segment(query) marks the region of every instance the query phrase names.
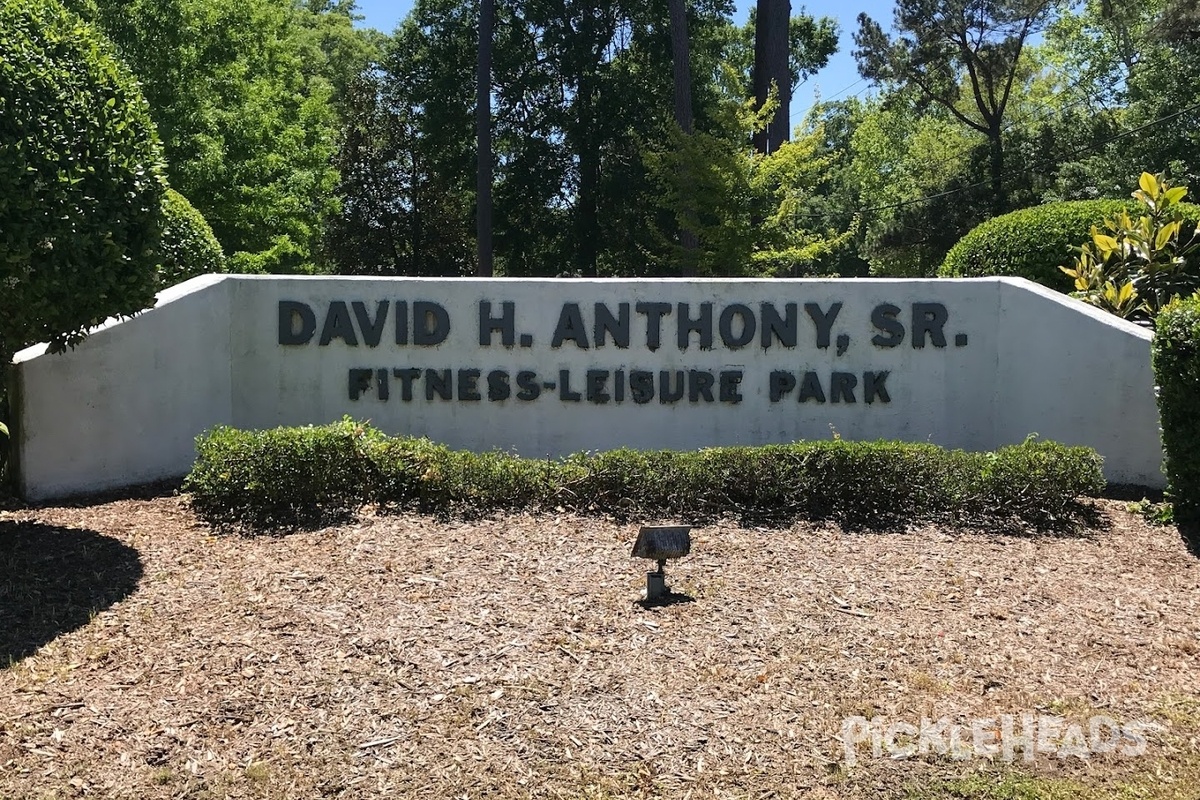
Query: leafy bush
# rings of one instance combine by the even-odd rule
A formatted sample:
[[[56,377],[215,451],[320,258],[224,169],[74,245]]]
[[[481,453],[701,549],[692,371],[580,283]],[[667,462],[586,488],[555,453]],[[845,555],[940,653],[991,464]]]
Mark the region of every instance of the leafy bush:
[[[1017,523],[1050,528],[1068,524],[1080,496],[1097,494],[1104,485],[1095,451],[1032,440],[991,453],[968,453],[920,443],[825,441],[751,447],[712,448],[689,452],[617,450],[556,460],[528,459],[500,452],[478,454],[456,451],[423,439],[386,436],[349,420],[334,425],[249,433],[221,427],[198,438],[199,458],[185,485],[198,512],[217,524],[239,523],[262,527],[325,521],[345,516],[361,504],[467,516],[509,509],[548,509],[607,514],[622,518],[677,517],[697,522],[731,516],[770,522],[831,519],[850,526],[876,526],[940,520],[982,525]]]
[[[13,350],[32,341],[48,341],[55,350],[83,339],[86,329],[112,315],[130,315],[152,304],[156,287],[163,183],[159,144],[138,85],[110,52],[104,38],[52,0],[3,0],[0,4],[0,282],[0,357],[6,361]]]
[[[1164,468],[1168,481],[1168,496],[1173,503],[1174,520],[1185,525],[1200,522],[1200,296],[1186,300],[1177,300],[1167,305],[1156,318],[1156,333],[1152,346],[1152,363],[1158,387],[1158,401],[1165,457]]]
[[[226,258],[209,224],[184,196],[169,188],[163,198],[163,229],[161,245],[161,262],[158,272],[158,286],[160,290],[204,274],[227,272]]]
[[[967,233],[948,253],[938,273],[942,277],[1016,276],[1026,278],[1059,291],[1068,292],[1073,289],[1072,280],[1058,269],[1069,262],[1081,245],[1089,240],[1091,229],[1124,211],[1136,215],[1141,208],[1135,201],[1107,200],[1059,202],[1023,209],[988,220]],[[1184,236],[1190,236],[1200,219],[1200,205],[1179,204],[1184,220]]]
[[[1072,296],[1123,318],[1153,318],[1170,299],[1191,294],[1200,288],[1200,272],[1188,264],[1187,258],[1198,246],[1197,236],[1181,244],[1180,235],[1183,225],[1182,199],[1187,193],[1186,187],[1171,187],[1164,176],[1143,173],[1133,197],[1139,204],[1140,215],[1134,217],[1124,210],[1105,220],[1101,228],[1092,227],[1090,241],[1084,243],[1070,267],[1060,267],[1061,271],[1075,282]]]
[[[263,431],[241,431],[221,426],[197,439],[198,459],[186,482],[198,513],[214,518],[245,521],[264,526],[300,524],[340,518],[357,509],[367,498],[364,492],[378,483],[369,445],[381,437],[378,433],[348,420],[328,426],[285,428]]]

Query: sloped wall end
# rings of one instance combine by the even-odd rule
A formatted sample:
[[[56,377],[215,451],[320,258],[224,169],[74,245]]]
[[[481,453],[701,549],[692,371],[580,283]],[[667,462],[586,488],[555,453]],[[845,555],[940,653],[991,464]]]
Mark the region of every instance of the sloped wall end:
[[[1019,442],[1032,433],[1067,444],[1093,446],[1105,459],[1105,476],[1110,482],[1160,488],[1165,487],[1158,413],[1150,357],[1151,331],[1026,280],[1005,278],[1001,297],[997,368],[999,444]]]
[[[29,501],[100,491],[184,475],[194,460],[194,437],[207,428],[231,420],[229,318],[231,277],[200,276],[161,293],[154,308],[130,319],[107,321],[74,349],[62,354],[47,354],[45,344],[25,349],[14,358],[14,379],[20,396],[14,419],[19,491]]]

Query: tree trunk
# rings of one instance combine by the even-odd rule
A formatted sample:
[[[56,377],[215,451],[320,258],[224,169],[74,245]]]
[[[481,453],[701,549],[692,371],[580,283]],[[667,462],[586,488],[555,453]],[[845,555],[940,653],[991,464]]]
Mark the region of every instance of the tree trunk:
[[[684,0],[669,0],[670,26],[674,83],[674,104],[675,120],[685,135],[691,136],[693,125],[690,70],[690,51]],[[680,231],[680,240],[685,252],[682,274],[684,278],[696,275],[694,254],[698,249],[698,238],[693,231],[686,227]],[[689,199],[695,196],[688,187],[684,196]]]
[[[685,5],[684,0],[669,0],[670,28],[674,83],[674,106],[675,120],[684,133],[691,134],[693,122],[690,71],[690,54]]]
[[[1002,133],[997,122],[989,131],[989,167],[992,197],[992,210],[994,215],[999,215],[1007,212],[1008,201],[1004,184],[1004,157]]]
[[[494,21],[494,0],[480,0],[479,38],[476,121],[477,127],[477,262],[476,275],[480,277],[492,277],[494,273],[492,243],[492,163],[493,159],[491,137],[491,69]]]
[[[791,77],[789,61],[790,0],[757,0],[755,34],[755,58],[753,80],[757,108],[761,108],[767,99],[772,83],[777,86],[779,107],[766,128],[754,135],[754,147],[761,153],[770,153],[778,149],[780,143],[790,139],[790,117]]]
[[[599,232],[597,195],[599,190],[600,160],[598,149],[592,143],[594,132],[594,105],[595,93],[590,76],[581,75],[577,87],[576,101],[578,134],[576,138],[579,167],[579,180],[575,211],[576,243],[576,269],[582,277],[595,277],[597,273],[597,261]]]

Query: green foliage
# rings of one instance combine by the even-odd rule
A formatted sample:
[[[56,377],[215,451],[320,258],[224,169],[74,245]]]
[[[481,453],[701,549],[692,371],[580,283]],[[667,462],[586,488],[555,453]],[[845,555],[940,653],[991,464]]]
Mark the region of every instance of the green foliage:
[[[339,205],[332,191],[338,177],[331,164],[339,105],[345,84],[366,67],[375,50],[369,41],[353,32],[350,5],[242,0],[68,0],[107,34],[123,59],[141,82],[168,159],[170,181],[205,217],[235,268],[245,271],[313,272],[324,225]]]
[[[181,194],[169,188],[163,197],[163,230],[160,250],[162,258],[158,275],[158,289],[164,289],[200,275],[212,273],[223,273],[227,271],[226,259],[220,245],[204,217]]]
[[[198,459],[185,484],[199,513],[216,518],[236,519],[266,526],[289,525],[330,521],[344,517],[364,502],[364,488],[378,483],[369,446],[380,438],[378,433],[348,419],[336,424],[320,427],[281,428],[253,433],[220,426],[197,439]]]
[[[1065,293],[1072,289],[1072,281],[1059,269],[1089,236],[1091,228],[1122,212],[1137,213],[1138,205],[1135,201],[1095,200],[1057,202],[1020,210],[993,218],[974,228],[950,250],[938,273],[941,277],[1022,276]],[[1200,207],[1182,203],[1179,207],[1185,221],[1183,232],[1188,235],[1200,219]]]
[[[1139,515],[1149,524],[1158,526],[1174,525],[1174,510],[1172,504],[1168,502],[1156,502],[1144,497],[1142,500],[1129,503],[1125,509],[1130,513]]]
[[[1152,364],[1155,376],[1165,458],[1164,468],[1168,481],[1168,498],[1172,501],[1175,520],[1183,525],[1200,523],[1200,295],[1185,300],[1177,299],[1165,305],[1156,320],[1156,331],[1152,346]]]
[[[432,513],[475,515],[508,509],[549,509],[614,515],[621,518],[669,516],[700,522],[736,515],[748,520],[787,523],[797,519],[834,520],[850,526],[890,526],[934,520],[985,526],[1017,524],[1048,529],[1070,526],[1080,496],[1097,494],[1103,486],[1099,457],[1094,451],[1032,440],[991,453],[951,452],[930,444],[833,440],[757,447],[712,448],[688,452],[618,450],[554,460],[527,459],[501,452],[478,454],[452,450],[422,439],[387,437],[349,420],[329,426],[246,432],[221,427],[198,438],[199,457],[185,485],[198,512],[215,523],[268,527],[338,519],[365,502]]]
[[[696,233],[699,246],[692,253],[671,241],[673,231],[660,231],[660,242],[668,253],[666,273],[682,263],[690,274],[705,276],[752,276],[789,277],[829,273],[832,263],[854,236],[854,226],[845,231],[821,230],[811,219],[807,207],[832,159],[822,151],[823,131],[820,126],[780,145],[766,156],[746,146],[752,134],[767,125],[777,108],[774,93],[757,112],[752,100],[740,106],[733,115],[743,136],[733,138],[700,132],[689,135],[674,127],[661,148],[649,148],[644,155],[652,179],[661,187],[660,204],[673,211],[678,227]]]
[[[130,315],[154,303],[161,219],[162,161],[154,129],[137,83],[111,54],[102,36],[51,0],[0,0],[0,287],[0,357],[6,364],[14,349],[34,341],[47,341],[57,350],[82,340],[87,329],[112,315]]]
[[[1133,197],[1141,205],[1143,214],[1135,219],[1125,210],[1105,220],[1102,229],[1091,228],[1091,241],[1082,245],[1072,267],[1060,267],[1061,271],[1074,280],[1076,291],[1071,295],[1124,318],[1147,316],[1153,318],[1171,298],[1190,294],[1200,287],[1200,271],[1189,267],[1187,256],[1199,246],[1195,234],[1187,243],[1180,245],[1179,238],[1183,223],[1182,199],[1188,191],[1185,187],[1171,187],[1165,177],[1143,173]]]

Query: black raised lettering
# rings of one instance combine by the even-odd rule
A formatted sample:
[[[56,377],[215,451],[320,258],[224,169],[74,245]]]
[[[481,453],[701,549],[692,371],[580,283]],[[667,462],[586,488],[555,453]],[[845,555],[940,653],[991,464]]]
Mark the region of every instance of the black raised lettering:
[[[403,346],[408,344],[408,305],[407,301],[398,301],[394,304],[395,316],[395,341],[397,345]]]
[[[377,307],[375,320],[371,321],[365,302],[355,300],[352,304],[352,308],[365,344],[370,347],[376,347],[380,344],[390,302],[386,300],[377,302]]]
[[[316,319],[312,308],[304,302],[281,300],[278,304],[278,344],[283,345],[304,345],[309,343],[315,334],[316,328]],[[295,327],[298,320],[300,324],[299,328]]]
[[[508,372],[503,370],[493,370],[488,373],[487,379],[488,385],[488,397],[489,401],[502,401],[508,399],[511,394],[511,389]]]
[[[604,404],[609,402],[611,398],[610,394],[604,389],[609,376],[608,370],[601,370],[589,369],[586,373],[586,397],[589,402],[600,404]]]
[[[743,399],[739,389],[743,376],[743,372],[739,370],[732,370],[728,371],[721,371],[719,375],[719,399],[722,402],[735,403],[740,403]]]
[[[831,390],[830,403],[844,402],[848,404],[856,403],[853,391],[858,382],[858,377],[851,373],[841,372],[833,372],[831,378]]]
[[[357,401],[361,396],[369,391],[373,376],[373,370],[369,369],[353,368],[348,371],[348,393],[350,401]]]
[[[816,372],[812,371],[807,371],[803,377],[797,401],[803,403],[812,400],[819,404],[826,403],[826,397],[818,376]]]
[[[581,349],[588,349],[589,345],[584,324],[578,303],[571,302],[563,305],[557,325],[552,338],[551,347],[559,349],[566,340],[571,340]]]
[[[440,304],[424,301],[415,301],[413,305],[414,328],[413,343],[419,346],[434,346],[443,342],[448,337],[450,330],[450,319],[448,313]]]
[[[661,323],[664,316],[671,313],[671,304],[659,302],[637,302],[635,308],[637,313],[646,315],[647,321],[647,348],[653,351],[658,349],[661,345]]]
[[[541,386],[537,379],[536,373],[532,371],[524,370],[517,373],[517,384],[519,388],[517,395],[517,399],[524,401],[531,401],[535,400],[540,396]]]
[[[900,308],[894,305],[885,303],[877,306],[873,309],[871,316],[871,324],[882,333],[874,335],[871,341],[876,347],[892,348],[902,343],[905,335],[905,327],[896,319],[900,312]]]
[[[877,397],[881,403],[890,403],[890,398],[885,383],[890,373],[886,371],[879,372],[864,372],[863,381],[864,402],[871,405]]]
[[[686,389],[686,376],[683,370],[673,371],[664,370],[659,372],[659,386],[658,391],[660,403],[669,404],[679,401],[684,396]],[[674,372],[676,387],[672,389],[671,384],[672,372]]]
[[[773,403],[778,402],[796,387],[796,380],[794,374],[788,371],[781,371],[777,370],[770,373],[769,382],[769,401]]]
[[[713,333],[712,329],[713,311],[711,302],[700,303],[700,315],[695,319],[691,319],[689,311],[689,303],[677,303],[677,342],[679,350],[686,350],[689,346],[692,332],[698,332],[700,339],[700,349],[705,350],[711,350],[713,342]]]
[[[349,311],[344,301],[331,301],[319,341],[319,346],[328,346],[334,338],[341,338],[348,346],[357,346],[358,343]]]
[[[934,347],[943,349],[946,345],[946,340],[943,329],[948,319],[948,313],[944,305],[940,303],[914,303],[912,309],[912,346],[916,349],[924,349],[927,333],[932,340]]]
[[[457,379],[458,401],[480,401],[482,398],[477,386],[477,382],[481,374],[480,369],[459,369],[457,372]]]
[[[493,317],[491,313],[491,301],[483,300],[479,304],[479,345],[484,346],[491,346],[493,332],[500,330],[502,345],[506,347],[513,347],[515,343],[515,306],[514,302],[506,301],[501,303],[501,316]]]
[[[426,369],[424,379],[426,401],[433,401],[435,394],[443,400],[449,401],[453,399],[452,382],[452,371],[448,369],[440,370]]]
[[[654,396],[653,372],[641,370],[631,370],[629,377],[631,397],[636,404],[645,404],[651,402]]]
[[[785,317],[781,318],[773,303],[762,303],[760,307],[760,314],[762,318],[761,339],[761,346],[765,349],[771,347],[775,339],[783,346],[789,348],[796,348],[798,339],[798,307],[796,303],[786,303],[785,308]]]
[[[401,381],[401,396],[403,401],[409,402],[413,400],[413,382],[420,377],[421,371],[416,368],[409,368],[405,369],[395,368],[392,373],[395,378]]]
[[[828,312],[823,312],[818,303],[805,303],[805,309],[812,320],[817,330],[817,348],[825,349],[830,346],[832,327],[843,305],[840,301],[831,305]]]
[[[579,402],[582,398],[580,392],[570,390],[570,370],[563,369],[559,371],[559,392],[560,400],[566,402]]]
[[[689,401],[695,403],[701,399],[710,403],[714,401],[712,389],[715,383],[715,379],[711,372],[699,370],[690,370],[688,374],[688,387]]]
[[[611,336],[615,346],[621,349],[629,348],[631,339],[630,304],[625,302],[618,304],[618,314],[615,318],[604,303],[596,303],[594,309],[595,316],[593,341],[596,348],[605,346],[607,337]]]
[[[756,321],[751,309],[742,304],[732,304],[723,309],[719,321],[720,335],[725,346],[731,349],[738,349],[748,344],[754,339],[756,331]],[[741,329],[739,334],[735,336],[733,330],[733,321],[735,317],[741,317]]]

